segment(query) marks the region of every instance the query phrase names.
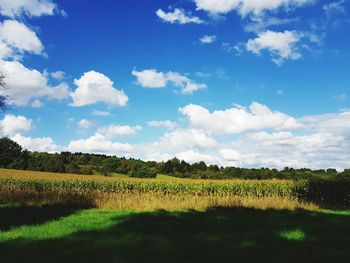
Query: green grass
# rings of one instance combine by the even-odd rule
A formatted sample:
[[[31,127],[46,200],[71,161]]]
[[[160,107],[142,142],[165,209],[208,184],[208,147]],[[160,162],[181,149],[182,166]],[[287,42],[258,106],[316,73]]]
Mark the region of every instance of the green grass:
[[[179,212],[158,211],[154,212],[137,212],[121,210],[110,210],[84,209],[58,206],[29,207],[10,205],[2,205],[0,209],[0,262],[128,262],[294,262],[349,262],[350,254],[350,211],[338,211],[328,210],[318,211],[260,210],[244,208],[215,208],[202,212],[195,211]]]

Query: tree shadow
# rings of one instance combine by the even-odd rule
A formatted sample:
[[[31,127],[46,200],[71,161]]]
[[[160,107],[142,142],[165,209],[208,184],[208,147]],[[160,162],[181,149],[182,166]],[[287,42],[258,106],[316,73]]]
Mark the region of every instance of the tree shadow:
[[[163,211],[144,213],[136,213],[125,216],[120,222],[120,217],[113,217],[109,228],[102,231],[81,231],[61,238],[41,240],[16,239],[0,243],[0,259],[1,263],[10,262],[96,262],[100,261],[109,262],[259,262],[347,262],[350,256],[349,246],[350,242],[350,215],[331,214],[299,210],[295,211],[279,210],[259,210],[244,208],[214,208],[204,212],[191,211],[187,212],[169,212]]]
[[[68,216],[82,208],[77,206],[77,207],[58,205],[43,206],[39,207],[35,206],[6,205],[5,205],[0,205],[0,231],[5,231],[17,227],[25,225],[37,225],[63,217]]]

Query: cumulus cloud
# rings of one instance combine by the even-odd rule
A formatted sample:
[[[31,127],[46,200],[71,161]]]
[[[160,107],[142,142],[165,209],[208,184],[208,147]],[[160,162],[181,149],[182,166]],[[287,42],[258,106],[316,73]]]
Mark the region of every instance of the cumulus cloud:
[[[10,138],[15,141],[19,144],[24,148],[31,151],[46,152],[52,153],[55,152],[59,152],[59,146],[54,143],[53,139],[49,137],[35,138],[24,136],[20,134],[17,134],[14,136]]]
[[[14,20],[4,20],[0,25],[0,59],[9,59],[7,58],[16,59],[20,59],[25,52],[38,55],[43,54],[44,47],[34,31],[33,31],[28,27],[24,24]]]
[[[176,122],[170,121],[171,120],[168,120],[164,121],[148,121],[147,124],[148,126],[153,127],[164,127],[170,129],[172,129],[176,127]]]
[[[24,116],[6,115],[3,120],[0,121],[0,136],[7,136],[19,144],[24,148],[28,150],[34,151],[51,152],[56,152],[59,148],[54,142],[51,138],[47,137],[41,138],[34,138],[22,135],[28,132],[32,129],[32,120],[25,117]]]
[[[155,69],[147,69],[145,70],[141,71],[133,70],[131,74],[137,78],[137,83],[143,87],[152,88],[164,88],[167,84],[167,80],[166,76],[163,72],[159,72]]]
[[[78,123],[78,127],[82,129],[87,129],[91,127],[92,123],[92,122],[86,119],[81,119]]]
[[[73,101],[70,106],[79,107],[89,105],[97,103],[105,103],[109,105],[125,106],[128,101],[128,97],[123,90],[119,90],[115,88],[113,83],[108,77],[101,73],[94,71],[84,72],[80,79],[75,79],[74,83],[77,87],[74,91],[69,93]]]
[[[140,125],[132,126],[134,127],[127,125],[109,125],[109,126],[101,128],[99,128],[97,132],[108,138],[113,138],[123,136],[132,135],[137,133],[142,130],[142,127]]]
[[[305,129],[314,131],[319,132],[329,132],[340,135],[345,135],[349,133],[350,129],[350,111],[343,111],[345,112],[316,115],[311,115],[305,116],[299,119],[299,121]]]
[[[190,94],[198,90],[207,88],[207,85],[203,83],[197,83],[186,76],[182,75],[179,73],[170,71],[166,73],[159,72],[155,69],[148,69],[141,71],[133,70],[132,73],[137,79],[139,85],[145,88],[165,88],[169,83],[181,89],[181,93],[186,94]]]
[[[13,136],[17,134],[21,134],[29,131],[32,127],[32,121],[23,116],[8,115],[7,114],[1,122],[0,120],[0,131],[3,136]]]
[[[216,38],[216,36],[214,35],[205,35],[198,40],[203,44],[210,44],[214,42],[215,42]]]
[[[61,71],[55,71],[57,72],[52,72],[51,74],[52,78],[56,79],[57,80],[61,80],[65,78],[65,72]]]
[[[194,127],[209,131],[215,134],[236,134],[253,130],[273,129],[282,130],[294,129],[299,127],[297,120],[292,117],[282,113],[270,110],[267,106],[254,102],[247,109],[240,107],[234,107],[229,109],[210,112],[209,110],[201,106],[193,104],[190,104],[180,109],[180,112],[188,119],[191,126]]]
[[[255,39],[251,39],[247,42],[246,46],[247,50],[255,54],[260,55],[261,51],[265,50],[269,52],[272,58],[272,61],[280,66],[286,59],[295,60],[301,58],[301,53],[298,51],[297,44],[301,37],[296,32],[288,31],[280,32],[266,31],[258,34],[258,35]]]
[[[132,145],[127,143],[122,143],[115,141],[115,138],[126,136],[133,135],[137,133],[143,129],[140,125],[133,126],[125,125],[110,125],[108,126],[99,128],[94,135],[86,139],[74,140],[69,143],[67,150],[74,152],[88,152],[105,154],[118,155],[128,155],[134,149]]]
[[[159,143],[166,147],[182,149],[190,149],[197,148],[201,149],[210,148],[214,147],[217,143],[216,141],[209,133],[199,129],[190,128],[188,129],[180,129],[167,133],[161,138]]]
[[[0,95],[4,95],[9,96],[10,103],[14,104],[18,106],[27,106],[32,102],[35,104],[32,106],[38,106],[40,101],[37,100],[44,97],[49,99],[53,99],[60,100],[67,98],[68,94],[68,86],[66,83],[62,83],[57,86],[53,87],[49,86],[47,78],[43,74],[38,71],[34,69],[30,69],[26,67],[18,61],[6,61],[0,60],[0,71],[4,73],[6,77],[4,80],[6,85],[9,89],[1,90]]]
[[[107,154],[120,155],[118,154],[124,155],[132,151],[133,147],[130,144],[124,143],[115,142],[100,133],[96,133],[96,134],[92,136],[87,139],[83,139],[71,141],[66,149],[72,152],[83,152],[98,153]]]
[[[163,9],[158,9],[156,12],[156,14],[162,21],[167,22],[173,24],[177,23],[178,24],[189,24],[187,23],[201,24],[205,22],[198,17],[197,17],[186,14],[186,13],[183,9],[175,8],[173,12],[169,12],[167,13],[162,10]]]
[[[269,167],[282,168],[286,166],[298,168],[307,167],[316,169],[334,167],[340,169],[347,167],[346,160],[350,156],[349,151],[345,149],[350,145],[345,137],[326,132],[324,133],[313,133],[305,135],[297,135],[290,132],[275,132],[269,133],[264,131],[260,132],[249,133],[239,139],[232,142],[231,147],[221,151],[222,156],[230,165],[250,167]]]
[[[181,160],[186,160],[186,162],[193,163],[203,161],[207,163],[215,163],[216,159],[215,157],[209,154],[205,154],[205,153],[194,150],[189,150],[187,151],[181,152],[176,154],[175,157]]]
[[[195,0],[196,6],[197,4],[197,9],[206,11],[213,14],[224,14],[233,11],[237,11],[241,16],[245,16],[251,14],[256,16],[262,14],[267,11],[272,11],[276,10],[280,8],[289,8],[301,6],[313,2],[313,0],[263,0],[265,1],[257,0],[222,0],[218,1],[206,0]]]
[[[166,132],[157,140],[149,143],[135,144],[119,143],[115,138],[130,134],[135,134],[140,128],[129,126],[110,126],[101,128],[90,138],[72,141],[67,148],[72,151],[80,151],[113,154],[131,157],[141,158],[145,160],[165,160],[175,157],[191,162],[204,161],[210,164],[215,163],[221,165],[226,165],[244,167],[268,167],[281,169],[286,166],[298,168],[307,167],[316,169],[333,167],[340,170],[349,167],[350,151],[350,111],[335,113],[305,116],[300,118],[294,118],[284,113],[273,111],[266,106],[258,103],[252,103],[249,107],[237,106],[222,110],[210,111],[203,107],[191,104],[180,109],[188,121],[188,127],[176,127]]]
[[[0,0],[0,11],[1,15],[14,18],[19,16],[26,15],[30,17],[36,17],[46,15],[53,15],[57,9],[57,5],[50,0]]]

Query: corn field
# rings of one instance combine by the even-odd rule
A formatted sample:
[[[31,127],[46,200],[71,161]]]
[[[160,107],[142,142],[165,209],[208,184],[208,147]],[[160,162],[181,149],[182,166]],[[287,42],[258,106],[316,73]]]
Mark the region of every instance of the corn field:
[[[55,203],[72,204],[97,207],[113,207],[134,208],[140,206],[155,206],[150,204],[146,205],[140,203],[157,203],[161,208],[166,199],[168,203],[181,202],[177,205],[172,203],[172,206],[186,207],[181,205],[192,201],[194,205],[188,205],[192,208],[214,205],[227,205],[234,200],[271,200],[288,200],[299,203],[326,206],[348,207],[350,203],[350,183],[341,181],[313,181],[301,180],[297,181],[285,180],[211,180],[171,180],[149,179],[114,178],[98,176],[84,176],[17,171],[11,170],[0,170],[0,202],[41,203]],[[200,205],[201,201],[208,205]],[[131,203],[136,201],[136,205]]]

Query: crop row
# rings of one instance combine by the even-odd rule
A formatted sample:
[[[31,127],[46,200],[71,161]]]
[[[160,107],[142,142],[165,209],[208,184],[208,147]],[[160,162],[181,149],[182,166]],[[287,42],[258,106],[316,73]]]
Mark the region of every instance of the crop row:
[[[86,193],[87,195],[92,193],[135,194],[175,195],[214,196],[232,196],[255,197],[281,197],[294,198],[305,201],[310,201],[318,203],[329,203],[341,205],[350,205],[350,183],[341,181],[308,181],[304,180],[296,181],[279,180],[251,181],[240,180],[229,182],[190,182],[186,181],[182,182],[176,181],[146,181],[142,180],[138,181],[120,180],[109,181],[89,180],[60,180],[20,178],[0,178],[0,184],[2,189],[7,189],[11,192],[11,188],[18,187],[24,191],[29,191],[38,193],[50,191],[59,191],[73,193]]]

